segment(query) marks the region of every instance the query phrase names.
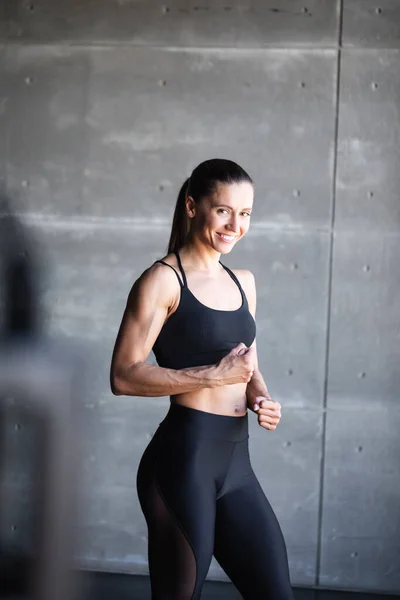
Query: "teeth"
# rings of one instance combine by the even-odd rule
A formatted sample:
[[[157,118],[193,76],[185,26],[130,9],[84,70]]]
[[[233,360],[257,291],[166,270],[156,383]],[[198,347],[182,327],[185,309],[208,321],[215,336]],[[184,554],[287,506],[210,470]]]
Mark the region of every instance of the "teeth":
[[[234,238],[234,236],[229,236],[218,233],[219,236],[223,239],[227,241],[232,241]]]

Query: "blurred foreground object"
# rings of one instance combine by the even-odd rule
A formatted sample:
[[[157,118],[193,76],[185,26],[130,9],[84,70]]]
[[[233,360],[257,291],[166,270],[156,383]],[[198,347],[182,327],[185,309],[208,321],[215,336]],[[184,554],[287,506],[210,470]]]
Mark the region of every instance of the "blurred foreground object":
[[[41,318],[39,307],[39,264],[33,246],[19,221],[11,215],[9,204],[3,197],[0,202],[0,286],[3,306],[2,331],[0,335],[0,599],[20,598],[36,600],[70,600],[74,599],[73,560],[77,529],[79,446],[79,399],[82,394],[84,361],[75,347],[48,339],[40,332]]]

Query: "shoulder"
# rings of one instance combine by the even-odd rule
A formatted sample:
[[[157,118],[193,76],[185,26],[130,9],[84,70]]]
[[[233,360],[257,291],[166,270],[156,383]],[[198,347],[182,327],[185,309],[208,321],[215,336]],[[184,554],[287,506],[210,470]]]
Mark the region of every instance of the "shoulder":
[[[140,300],[150,302],[155,302],[169,305],[173,302],[179,287],[176,274],[174,274],[173,269],[161,263],[155,262],[144,270],[139,276],[133,284],[129,294],[128,300],[129,304],[135,303]],[[173,256],[169,255],[162,259],[172,267],[176,268],[173,262]]]
[[[233,273],[235,274],[246,293],[248,290],[250,294],[251,293],[255,292],[256,285],[255,278],[253,274],[250,270],[244,269],[232,269]]]
[[[140,276],[138,280],[151,284],[157,284],[159,283],[164,284],[170,281],[176,281],[177,279],[175,273],[179,270],[177,264],[176,258],[174,254],[168,254],[160,259],[164,263],[156,262],[152,263]]]

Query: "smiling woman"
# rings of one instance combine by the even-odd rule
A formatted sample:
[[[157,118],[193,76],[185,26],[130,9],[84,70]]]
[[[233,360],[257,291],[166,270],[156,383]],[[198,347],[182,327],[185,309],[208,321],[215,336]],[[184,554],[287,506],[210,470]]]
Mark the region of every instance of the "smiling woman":
[[[280,405],[272,400],[258,368],[255,319],[256,301],[255,281],[251,272],[244,269],[230,269],[219,261],[248,232],[254,196],[254,183],[244,169],[230,160],[212,159],[200,164],[181,188],[176,205],[167,255],[150,266],[133,285],[116,341],[111,368],[111,384],[114,393],[141,396],[171,396],[170,408],[141,457],[137,474],[137,493],[148,527],[148,559],[153,600],[199,600],[213,554],[245,600],[264,599],[293,600],[285,544],[279,524],[251,466],[249,454],[248,408],[257,414],[259,425],[274,431],[280,419]],[[159,365],[145,363],[152,348]]]
[[[230,245],[236,242],[248,231],[254,195],[254,183],[250,176],[238,165],[232,161],[220,159],[214,159],[201,163],[183,185],[178,196],[173,219],[172,230],[168,247],[168,252],[174,252],[195,239],[197,234],[208,225],[219,239]],[[220,246],[219,251],[225,253],[227,247]]]

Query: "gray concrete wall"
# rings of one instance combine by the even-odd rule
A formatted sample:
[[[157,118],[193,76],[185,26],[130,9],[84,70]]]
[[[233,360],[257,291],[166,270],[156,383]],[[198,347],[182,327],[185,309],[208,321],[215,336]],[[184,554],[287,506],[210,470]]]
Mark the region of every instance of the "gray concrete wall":
[[[0,172],[26,221],[37,233],[48,252],[51,274],[42,291],[48,312],[47,324],[54,334],[91,340],[95,374],[85,402],[87,411],[84,469],[85,514],[80,563],[88,568],[137,573],[147,573],[146,525],[136,496],[135,477],[140,456],[167,409],[168,399],[113,397],[108,389],[108,370],[113,344],[130,286],[143,269],[165,252],[176,195],[183,180],[200,161],[217,155],[240,162],[256,180],[256,204],[250,232],[226,260],[228,265],[252,269],[258,284],[258,343],[261,368],[273,397],[283,405],[283,418],[275,434],[262,430],[251,416],[250,448],[253,466],[280,520],[287,541],[293,584],[351,589],[400,591],[400,476],[399,262],[400,8],[398,0],[310,0],[189,1],[109,0],[2,0],[0,31]],[[208,578],[226,579],[214,558]]]

